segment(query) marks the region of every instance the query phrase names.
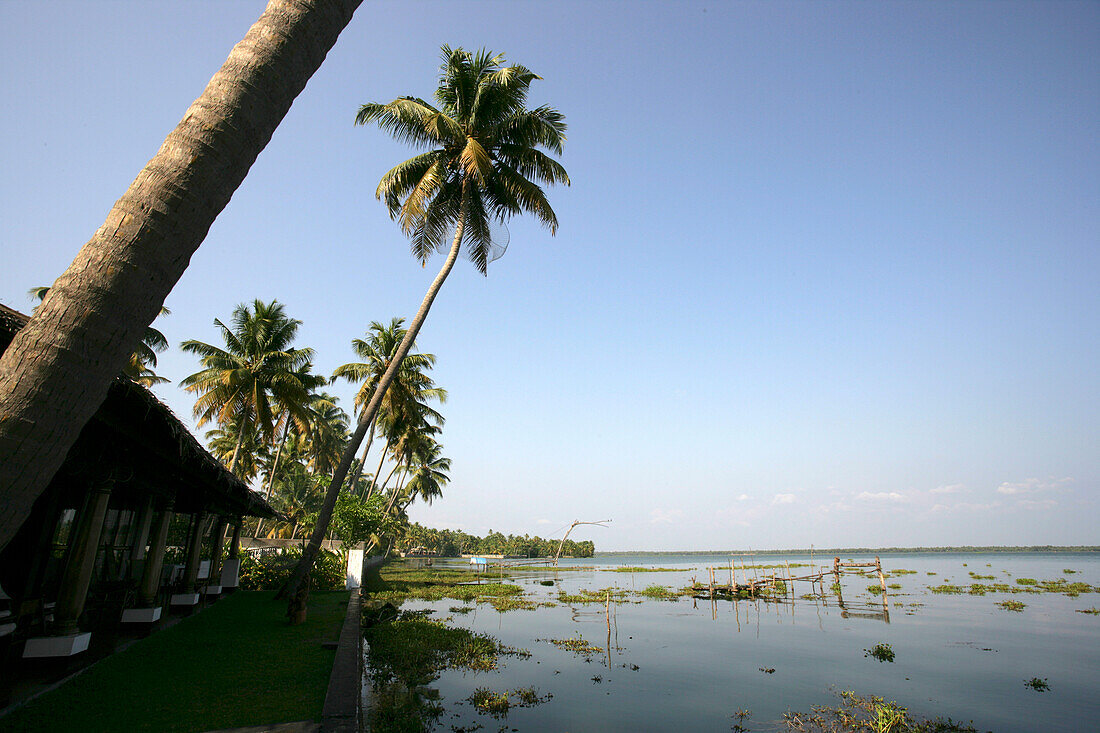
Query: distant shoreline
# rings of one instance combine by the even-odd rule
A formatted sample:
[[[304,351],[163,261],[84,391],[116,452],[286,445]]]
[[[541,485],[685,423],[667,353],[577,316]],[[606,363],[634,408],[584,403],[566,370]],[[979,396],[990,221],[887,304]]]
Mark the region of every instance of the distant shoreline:
[[[944,547],[878,547],[812,548],[814,555],[841,554],[866,554],[870,553],[891,554],[941,553],[972,554],[1015,553],[1077,553],[1100,552],[1100,546],[966,546]],[[594,556],[669,555],[780,555],[811,554],[811,548],[796,548],[779,550],[729,550],[667,551],[642,550],[636,551],[597,551]]]

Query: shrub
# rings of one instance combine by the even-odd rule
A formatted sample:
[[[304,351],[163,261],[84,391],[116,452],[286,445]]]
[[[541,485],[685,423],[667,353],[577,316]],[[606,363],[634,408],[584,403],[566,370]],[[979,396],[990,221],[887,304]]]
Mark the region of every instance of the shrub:
[[[250,554],[242,554],[241,559],[239,586],[242,590],[274,590],[280,588],[288,580],[302,553],[301,548],[293,547],[278,552],[254,557]],[[346,568],[340,556],[332,552],[322,549],[317,557],[310,574],[312,590],[341,590],[345,588]]]

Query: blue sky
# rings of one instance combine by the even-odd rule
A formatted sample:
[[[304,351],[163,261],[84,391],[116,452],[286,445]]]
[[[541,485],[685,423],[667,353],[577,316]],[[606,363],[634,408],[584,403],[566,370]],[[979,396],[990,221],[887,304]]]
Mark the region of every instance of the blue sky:
[[[157,371],[176,382],[199,366],[174,346],[186,338],[217,339],[211,322],[244,300],[278,298],[302,324],[300,343],[315,347],[319,372],[353,359],[349,344],[373,320],[412,315],[440,262],[420,268],[373,192],[381,173],[413,153],[376,130],[351,125],[358,104],[435,90],[440,45],[491,48],[541,74],[530,102],[553,104],[567,116],[569,141],[562,159],[574,185],[549,192],[562,225],[556,238],[530,221],[512,220],[510,249],[484,279],[463,262],[446,283],[419,341],[438,357],[437,381],[451,393],[443,442],[455,465],[445,498],[412,514],[430,525],[544,535],[572,521],[613,518],[610,529],[578,528],[602,549],[705,549],[843,545],[1098,544],[1100,471],[1100,3],[366,2],[294,106],[167,300],[173,314],[157,323],[173,344]],[[28,311],[27,288],[53,282],[263,9],[262,2],[11,2],[0,2],[0,223],[0,303]],[[190,396],[172,384],[155,390],[180,416],[190,416]],[[351,387],[332,388],[350,403]]]

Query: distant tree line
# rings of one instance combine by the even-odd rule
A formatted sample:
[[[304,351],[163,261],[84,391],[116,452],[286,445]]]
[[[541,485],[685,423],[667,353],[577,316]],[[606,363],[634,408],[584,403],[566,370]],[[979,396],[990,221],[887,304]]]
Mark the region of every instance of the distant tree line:
[[[799,554],[808,555],[812,552],[816,555],[844,555],[877,553],[882,554],[948,553],[1059,553],[1100,552],[1100,546],[1057,546],[1047,545],[1025,546],[967,546],[905,547],[855,547],[833,548],[800,548],[769,550],[703,550],[681,551],[627,551],[602,553],[608,555],[736,555],[790,555]]]
[[[523,557],[551,557],[555,555],[560,540],[529,536],[507,535],[490,530],[486,536],[480,537],[457,530],[436,529],[412,523],[397,542],[396,548],[406,552],[419,548],[444,557],[454,557],[466,554],[494,554]],[[580,541],[566,540],[561,551],[561,557],[592,557],[595,551],[594,543],[588,540]]]

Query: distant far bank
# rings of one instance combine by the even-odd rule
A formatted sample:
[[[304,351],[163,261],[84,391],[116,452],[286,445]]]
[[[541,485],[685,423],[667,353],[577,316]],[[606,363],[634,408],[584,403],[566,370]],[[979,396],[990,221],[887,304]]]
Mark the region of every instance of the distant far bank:
[[[888,554],[927,553],[1067,553],[1100,552],[1100,546],[1052,546],[1048,545],[1026,546],[968,546],[927,547],[880,547],[804,548],[768,550],[749,550],[745,549],[729,550],[657,551],[649,550],[627,551],[597,551],[595,556],[684,555],[777,555],[813,554],[817,555],[838,554],[867,554],[871,553]]]

